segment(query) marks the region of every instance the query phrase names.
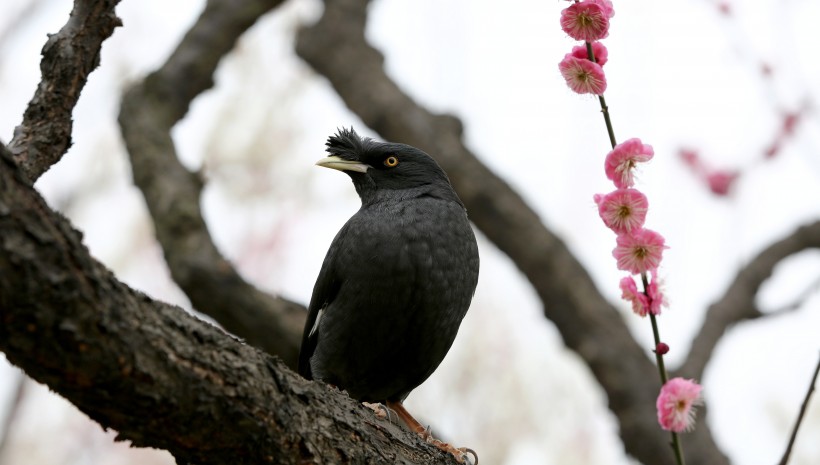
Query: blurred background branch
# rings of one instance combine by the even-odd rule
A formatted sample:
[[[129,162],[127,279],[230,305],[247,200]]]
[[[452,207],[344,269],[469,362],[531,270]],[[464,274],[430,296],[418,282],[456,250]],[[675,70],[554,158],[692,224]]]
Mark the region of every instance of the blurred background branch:
[[[253,345],[282,358],[290,368],[295,368],[306,312],[305,307],[282,297],[272,297],[246,282],[220,253],[211,239],[200,209],[201,180],[179,163],[170,130],[186,114],[192,99],[213,85],[213,74],[221,58],[232,49],[238,37],[268,11],[279,5],[282,1],[246,0],[208,0],[204,11],[163,66],[126,92],[123,98],[119,120],[130,159],[135,183],[143,193],[173,278],[186,294],[196,310],[213,318],[225,328]]]
[[[702,379],[705,368],[712,357],[713,351],[723,336],[730,327],[744,320],[754,319],[770,315],[779,315],[783,312],[762,313],[756,301],[761,286],[772,274],[776,266],[792,255],[811,249],[820,249],[820,220],[800,227],[784,238],[771,244],[741,268],[721,298],[709,307],[704,321],[694,340],[686,360],[675,373],[679,376]]]

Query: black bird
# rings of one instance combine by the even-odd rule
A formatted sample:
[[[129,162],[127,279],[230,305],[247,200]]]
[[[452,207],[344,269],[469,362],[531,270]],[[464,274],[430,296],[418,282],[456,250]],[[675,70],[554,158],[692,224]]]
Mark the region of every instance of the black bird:
[[[431,438],[428,431],[403,408],[402,401],[434,372],[450,348],[471,301],[478,280],[479,258],[475,237],[467,218],[465,207],[451,186],[447,175],[430,156],[418,149],[405,144],[377,142],[369,138],[360,138],[352,128],[340,130],[326,142],[328,157],[318,160],[317,165],[340,170],[349,175],[362,202],[361,208],[344,225],[331,243],[313,290],[299,358],[299,373],[309,379],[319,379],[347,391],[351,397],[365,403],[383,403],[393,410],[415,431],[462,461],[468,449],[458,449]]]

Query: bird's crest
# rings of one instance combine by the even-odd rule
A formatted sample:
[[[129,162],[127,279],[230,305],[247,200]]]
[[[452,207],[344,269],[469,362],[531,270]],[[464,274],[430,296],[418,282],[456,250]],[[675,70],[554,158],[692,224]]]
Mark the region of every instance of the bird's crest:
[[[349,129],[345,128],[337,129],[337,134],[329,137],[326,143],[326,151],[333,155],[342,156],[347,153],[354,154],[362,153],[365,149],[373,143],[372,139],[368,138],[361,138],[352,127]]]

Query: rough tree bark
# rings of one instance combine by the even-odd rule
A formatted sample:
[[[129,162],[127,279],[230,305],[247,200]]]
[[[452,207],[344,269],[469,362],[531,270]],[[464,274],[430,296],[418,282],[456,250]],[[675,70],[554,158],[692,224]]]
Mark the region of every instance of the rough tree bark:
[[[42,50],[41,81],[24,114],[23,122],[17,127],[9,148],[30,179],[36,179],[61,158],[71,145],[72,113],[90,74],[99,64],[99,54],[103,40],[109,38],[116,27],[121,26],[121,22],[113,10],[120,0],[86,0],[76,1],[67,23],[58,33],[51,35]]]
[[[70,21],[44,48],[43,79],[11,144],[18,167],[4,151],[0,170],[0,350],[31,376],[65,396],[102,425],[114,428],[137,445],[167,448],[181,461],[199,463],[298,463],[305,460],[321,463],[448,463],[453,462],[392,425],[375,422],[372,414],[339,393],[299,379],[278,362],[170,306],[149,299],[121,284],[86,252],[77,232],[47,206],[28,183],[58,161],[70,144],[71,112],[89,73],[98,64],[99,46],[118,23],[113,1],[77,0]],[[656,426],[653,405],[658,386],[654,366],[631,337],[615,308],[602,297],[586,272],[561,241],[505,182],[485,167],[462,143],[460,121],[450,116],[433,114],[415,103],[384,73],[381,54],[364,41],[367,0],[328,0],[321,21],[298,34],[297,52],[331,83],[350,108],[386,139],[418,145],[439,159],[467,205],[472,221],[522,269],[544,303],[544,315],[555,324],[568,346],[583,358],[607,393],[628,452],[645,463],[671,464],[665,436]],[[195,308],[214,317],[231,332],[293,364],[303,317],[300,305],[262,293],[244,281],[214,247],[199,209],[200,180],[177,162],[169,130],[186,113],[192,98],[212,85],[212,74],[219,60],[258,17],[281,3],[277,0],[212,0],[166,64],[132,89],[124,99],[120,121],[132,161],[135,181],[145,196],[174,279],[189,296]],[[760,315],[753,298],[778,261],[801,250],[820,247],[820,221],[807,225],[763,251],[740,271],[724,296],[710,308],[697,343],[679,373],[700,378],[715,346],[730,325]],[[716,447],[706,424],[701,423],[695,434],[685,437],[686,454],[691,463],[722,464],[728,460]]]
[[[70,144],[71,112],[87,77],[97,65],[101,43],[111,32],[99,27],[103,19],[117,25],[113,2],[77,1],[70,20],[60,33],[67,40],[50,40],[43,61],[43,78],[15,138],[16,156],[0,145],[0,350],[31,377],[49,386],[105,427],[117,429],[120,439],[130,440],[134,445],[167,449],[182,463],[426,463],[433,464],[454,463],[454,459],[388,422],[376,421],[372,413],[345,395],[317,383],[309,383],[288,370],[284,364],[172,306],[152,300],[120,283],[107,269],[89,256],[80,236],[61,215],[51,210],[29,183],[58,161]],[[294,346],[292,335],[270,345]],[[221,2],[219,13],[226,14],[237,5]],[[258,9],[248,17],[251,24],[265,9]],[[64,70],[55,76],[50,72],[54,67]],[[240,305],[254,299],[238,299]],[[204,81],[210,82],[210,74],[205,72]]]
[[[306,381],[285,367],[283,363],[173,306],[152,300],[118,281],[113,274],[89,255],[80,235],[60,214],[51,211],[15,164],[6,148],[0,145],[0,277],[0,348],[11,362],[25,370],[28,375],[59,393],[105,428],[113,428],[136,446],[168,449],[180,463],[215,464],[301,464],[308,463],[353,464],[383,463],[422,464],[456,463],[453,457],[423,443],[417,436],[382,420],[346,395],[322,384]]]

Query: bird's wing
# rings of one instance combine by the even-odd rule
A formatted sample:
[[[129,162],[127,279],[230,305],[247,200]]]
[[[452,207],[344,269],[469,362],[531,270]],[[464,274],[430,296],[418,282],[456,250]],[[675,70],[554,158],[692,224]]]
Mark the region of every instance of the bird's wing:
[[[318,342],[318,329],[324,309],[332,302],[339,290],[341,281],[338,277],[335,264],[338,247],[346,228],[342,228],[332,243],[325,258],[315,284],[310,304],[308,310],[308,315],[304,330],[300,349],[298,370],[301,375],[308,379],[312,379],[310,361]]]

